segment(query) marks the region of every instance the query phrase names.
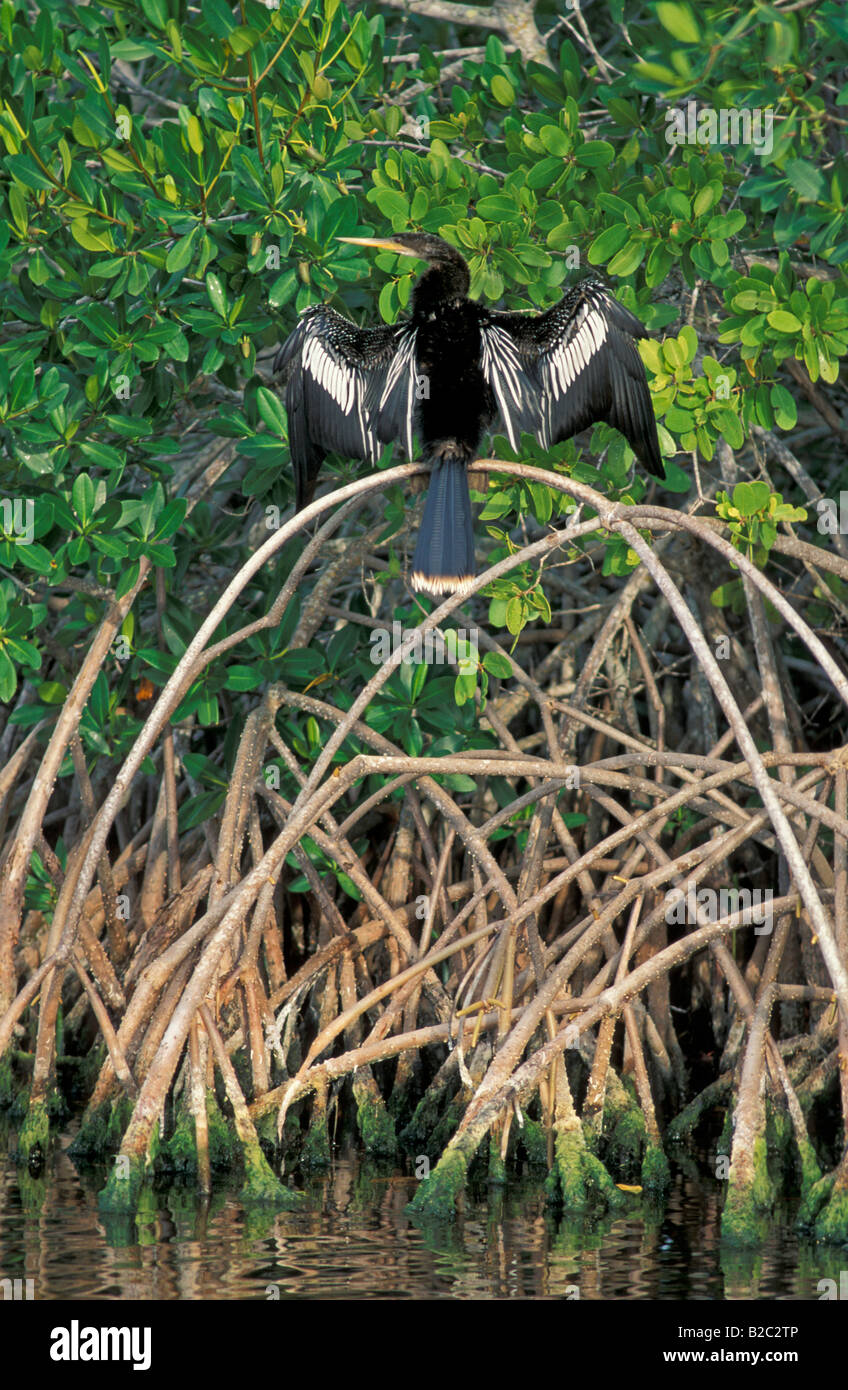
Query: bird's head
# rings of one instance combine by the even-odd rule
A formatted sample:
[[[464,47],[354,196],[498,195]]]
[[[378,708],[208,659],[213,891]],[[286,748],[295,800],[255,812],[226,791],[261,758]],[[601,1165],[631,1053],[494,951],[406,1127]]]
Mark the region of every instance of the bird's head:
[[[387,237],[338,237],[339,241],[395,252],[397,254],[417,258],[427,262],[432,265],[447,264],[455,264],[462,259],[458,251],[439,236],[427,233],[400,233]]]

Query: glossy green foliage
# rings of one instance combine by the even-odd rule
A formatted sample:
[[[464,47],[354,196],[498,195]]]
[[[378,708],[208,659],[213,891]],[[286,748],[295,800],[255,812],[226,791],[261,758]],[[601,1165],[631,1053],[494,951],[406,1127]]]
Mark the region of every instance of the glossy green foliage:
[[[672,502],[690,486],[692,452],[710,461],[720,438],[739,449],[752,423],[792,430],[798,416],[790,357],[820,386],[834,384],[848,346],[848,165],[833,152],[841,131],[848,20],[836,0],[810,7],[655,4],[632,18],[612,4],[604,81],[563,30],[553,32],[549,65],[524,61],[494,34],[460,33],[485,51],[444,82],[439,50],[456,43],[457,30],[441,21],[327,0],[243,1],[121,0],[115,4],[4,0],[0,7],[0,275],[3,285],[0,367],[0,699],[25,699],[12,718],[25,725],[54,719],[109,601],[133,588],[143,561],[167,573],[160,642],[152,582],[143,589],[97,682],[79,729],[87,758],[123,758],[151,705],[208,611],[210,597],[256,546],[244,521],[244,502],[260,501],[270,528],[292,502],[285,413],[269,383],[273,349],[307,306],[326,300],[357,318],[393,320],[408,308],[415,265],[338,242],[337,237],[410,227],[441,232],[468,257],[474,294],[528,312],[553,306],[571,278],[596,267],[654,336],[640,345],[654,397]],[[186,694],[174,720],[226,728],[224,764],[194,749],[185,762],[197,791],[184,830],[221,806],[242,714],[271,680],[347,705],[374,670],[367,623],[322,631],[304,648],[290,649],[303,592],[273,634],[261,633],[207,668]],[[485,745],[474,702],[512,674],[505,655],[477,652],[460,634],[452,667],[400,666],[373,702],[366,719],[414,755]],[[545,452],[525,437],[520,459],[587,483],[625,504],[645,496],[630,450],[614,430],[596,426],[587,450],[570,441]],[[574,506],[562,492],[492,474],[483,517],[491,561],[516,552],[516,524],[561,525]],[[488,625],[511,643],[527,623],[552,620],[543,565],[521,565],[489,588]],[[734,106],[773,112],[772,146],[689,141],[687,102],[722,110]],[[233,465],[193,510],[181,452],[193,430],[236,443]],[[783,502],[746,512],[733,497],[725,513],[738,543],[760,558]],[[285,734],[307,769],[327,735],[319,718],[288,713]],[[244,603],[263,613],[302,546],[297,540],[260,576]],[[397,488],[386,494],[387,579],[402,573],[402,557],[392,541],[411,503]],[[625,542],[598,531],[574,546],[604,545],[604,573],[626,576],[638,561]],[[365,470],[345,459],[328,464],[342,480]],[[246,621],[244,608],[228,614],[216,641]],[[427,603],[397,613],[414,627]],[[280,791],[293,793],[291,774],[280,766]],[[341,765],[359,746],[350,739],[336,755]],[[514,460],[505,439],[492,452]]]

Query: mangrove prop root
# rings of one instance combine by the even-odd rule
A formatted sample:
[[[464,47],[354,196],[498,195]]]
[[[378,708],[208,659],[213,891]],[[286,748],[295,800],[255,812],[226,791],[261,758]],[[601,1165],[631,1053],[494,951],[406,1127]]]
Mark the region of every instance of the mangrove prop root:
[[[848,758],[845,746],[813,751],[798,736],[793,711],[826,696],[834,740],[848,746],[848,680],[788,594],[730,543],[724,525],[686,507],[618,506],[576,479],[519,463],[485,460],[488,470],[569,495],[593,514],[563,517],[425,615],[349,699],[334,699],[333,684],[267,685],[233,730],[221,812],[182,834],[179,817],[191,788],[174,713],[211,664],[278,624],[324,548],[338,544],[337,558],[310,591],[293,647],[381,622],[339,594],[382,544],[380,530],[356,531],[362,503],[423,471],[418,463],[387,470],[316,500],[267,539],[211,602],[107,789],[88,770],[78,721],[138,587],[108,609],[44,751],[24,730],[0,779],[5,811],[0,923],[0,1103],[27,1107],[18,1145],[23,1159],[43,1154],[71,1067],[87,1108],[72,1152],[83,1158],[114,1154],[102,1209],[131,1213],[153,1164],[189,1173],[205,1194],[219,1166],[242,1166],[245,1202],[293,1203],[265,1156],[282,1143],[304,1172],[332,1163],[331,1132],[393,1162],[401,1146],[423,1180],[410,1208],[417,1219],[453,1217],[473,1169],[500,1185],[523,1159],[548,1166],[548,1200],[576,1214],[618,1210],[617,1180],[662,1193],[670,1175],[664,1149],[733,1110],[723,1238],[750,1247],[781,1192],[800,1181],[801,1218],[818,1240],[845,1241],[848,1117]],[[491,684],[470,736],[449,753],[407,752],[391,722],[373,716],[427,639],[476,609],[482,588],[519,565],[543,567],[564,615],[508,644],[480,628]],[[751,653],[740,629],[723,664],[715,661],[710,567],[738,569]],[[261,566],[322,517],[265,614],[239,625],[237,607]],[[596,544],[601,529],[642,561],[623,585],[560,558]],[[785,566],[848,575],[845,559],[781,531],[774,543]],[[56,882],[51,918],[23,912],[23,889],[34,849]],[[80,829],[62,870],[49,833],[62,808]],[[668,652],[697,697],[685,709],[668,677]],[[684,543],[704,559],[677,582],[673,548]],[[767,602],[802,655],[787,667]],[[752,891],[769,889],[773,918],[764,933]],[[168,600],[166,577],[157,571],[155,622],[161,627]],[[749,898],[708,899],[742,882]],[[133,820],[123,808],[131,792],[146,809]],[[727,479],[736,463],[722,445],[719,462]],[[818,1154],[806,1132],[815,1111]],[[56,780],[69,754],[72,776]]]

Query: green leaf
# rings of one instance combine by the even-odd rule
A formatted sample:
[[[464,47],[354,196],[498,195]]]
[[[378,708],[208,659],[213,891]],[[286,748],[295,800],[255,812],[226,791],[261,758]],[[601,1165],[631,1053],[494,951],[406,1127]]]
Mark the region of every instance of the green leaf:
[[[629,237],[629,230],[627,226],[622,224],[618,224],[608,227],[597,236],[590,246],[586,257],[591,265],[602,265],[622,248]]]
[[[141,8],[145,16],[156,28],[164,30],[169,18],[166,0],[141,0]]]
[[[36,191],[55,189],[55,184],[40,171],[35,162],[25,155],[6,157],[5,166],[9,173],[16,179],[25,186]]]
[[[726,238],[735,234],[743,228],[746,220],[744,212],[738,210],[724,215],[718,215],[711,218],[707,224],[706,229],[707,236],[712,239]]]
[[[409,201],[407,197],[395,190],[382,188],[377,190],[375,198],[377,206],[382,214],[391,221],[400,220],[406,222],[409,218]]]
[[[631,274],[641,263],[644,258],[646,250],[646,243],[630,239],[612,259],[607,266],[607,271],[611,275],[624,277]]]
[[[125,462],[124,454],[112,446],[104,444],[94,440],[84,440],[79,443],[80,452],[91,462],[106,469],[122,468]]]
[[[580,167],[594,168],[611,165],[615,158],[615,148],[609,143],[602,140],[591,140],[580,146],[575,155],[576,162]]]
[[[476,205],[476,210],[479,216],[494,221],[514,220],[520,216],[520,209],[517,203],[504,195],[493,195],[479,200]]]
[[[188,504],[186,498],[174,498],[166,504],[156,519],[156,523],[151,539],[158,541],[164,540],[176,533],[185,517]]]
[[[767,315],[769,325],[782,333],[799,333],[802,327],[801,323],[795,315],[785,310],[775,309]]]
[[[777,382],[771,388],[769,398],[775,412],[775,421],[779,428],[786,430],[794,428],[797,423],[797,408],[794,398],[788,390]]]
[[[809,201],[823,200],[827,195],[827,186],[822,172],[813,164],[806,160],[798,158],[789,161],[786,166],[785,173],[792,186],[802,199]]]
[[[257,30],[248,26],[237,26],[228,36],[228,42],[234,53],[239,56],[250,50],[259,40],[261,36]]]
[[[515,637],[521,631],[525,623],[525,614],[524,605],[521,599],[517,597],[513,597],[508,601],[506,612],[506,625],[511,634]]]
[[[496,74],[491,81],[490,87],[492,94],[497,102],[502,106],[509,107],[514,104],[516,95],[513,87],[509,81],[500,74]]]
[[[130,565],[121,572],[121,576],[116,587],[116,598],[119,600],[131,591],[137,583],[140,571],[140,564],[137,562]]]
[[[656,15],[662,25],[674,38],[684,43],[700,43],[701,39],[700,31],[694,16],[688,4],[675,2],[675,0],[659,0],[655,7]]]
[[[196,155],[202,155],[204,148],[202,129],[196,116],[190,114],[187,119],[186,132],[190,148]]]
[[[93,516],[95,500],[95,489],[91,478],[86,474],[81,474],[75,479],[72,489],[72,500],[75,512],[83,526],[87,525]]]
[[[195,227],[188,233],[175,242],[168,252],[165,263],[166,270],[169,274],[184,270],[190,264],[192,257],[192,246],[200,228]]]
[[[545,125],[538,133],[538,137],[545,148],[550,154],[563,157],[571,153],[572,143],[572,138],[557,126],[553,125]]]
[[[512,665],[505,655],[497,652],[487,652],[483,658],[483,668],[494,677],[502,679],[509,679],[512,675]]]
[[[548,156],[531,165],[528,170],[526,178],[527,186],[531,189],[549,188],[562,172],[563,168],[562,159]],[[549,244],[553,245],[549,235]]]
[[[263,386],[258,388],[256,395],[257,407],[262,420],[273,433],[285,437],[287,433],[286,420],[282,405],[277,397],[267,388]]]
[[[209,271],[206,276],[206,286],[208,295],[213,307],[222,318],[227,318],[227,302],[222,283],[217,274]]]

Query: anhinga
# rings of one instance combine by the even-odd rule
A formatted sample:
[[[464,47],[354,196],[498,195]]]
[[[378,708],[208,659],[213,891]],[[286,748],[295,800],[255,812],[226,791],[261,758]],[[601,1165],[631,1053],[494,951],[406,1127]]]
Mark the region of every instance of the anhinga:
[[[410,318],[391,325],[359,327],[327,306],[309,307],[277,354],[273,370],[285,372],[290,445],[298,510],[310,501],[327,451],[376,464],[384,444],[397,440],[411,460],[415,430],[420,436],[424,460],[432,464],[431,480],[413,561],[412,586],[437,595],[464,589],[475,574],[473,526],[466,468],[478,456],[483,435],[494,426],[501,427],[517,450],[522,431],[534,435],[544,448],[570,437],[594,423],[606,421],[622,433],[652,477],[665,481],[647,378],[633,339],[648,336],[645,327],[593,276],[567,291],[558,304],[540,315],[494,311],[468,298],[470,278],[466,262],[457,250],[437,235],[404,233],[388,237],[339,238],[353,244],[371,246],[424,260],[430,266],[413,287]]]

